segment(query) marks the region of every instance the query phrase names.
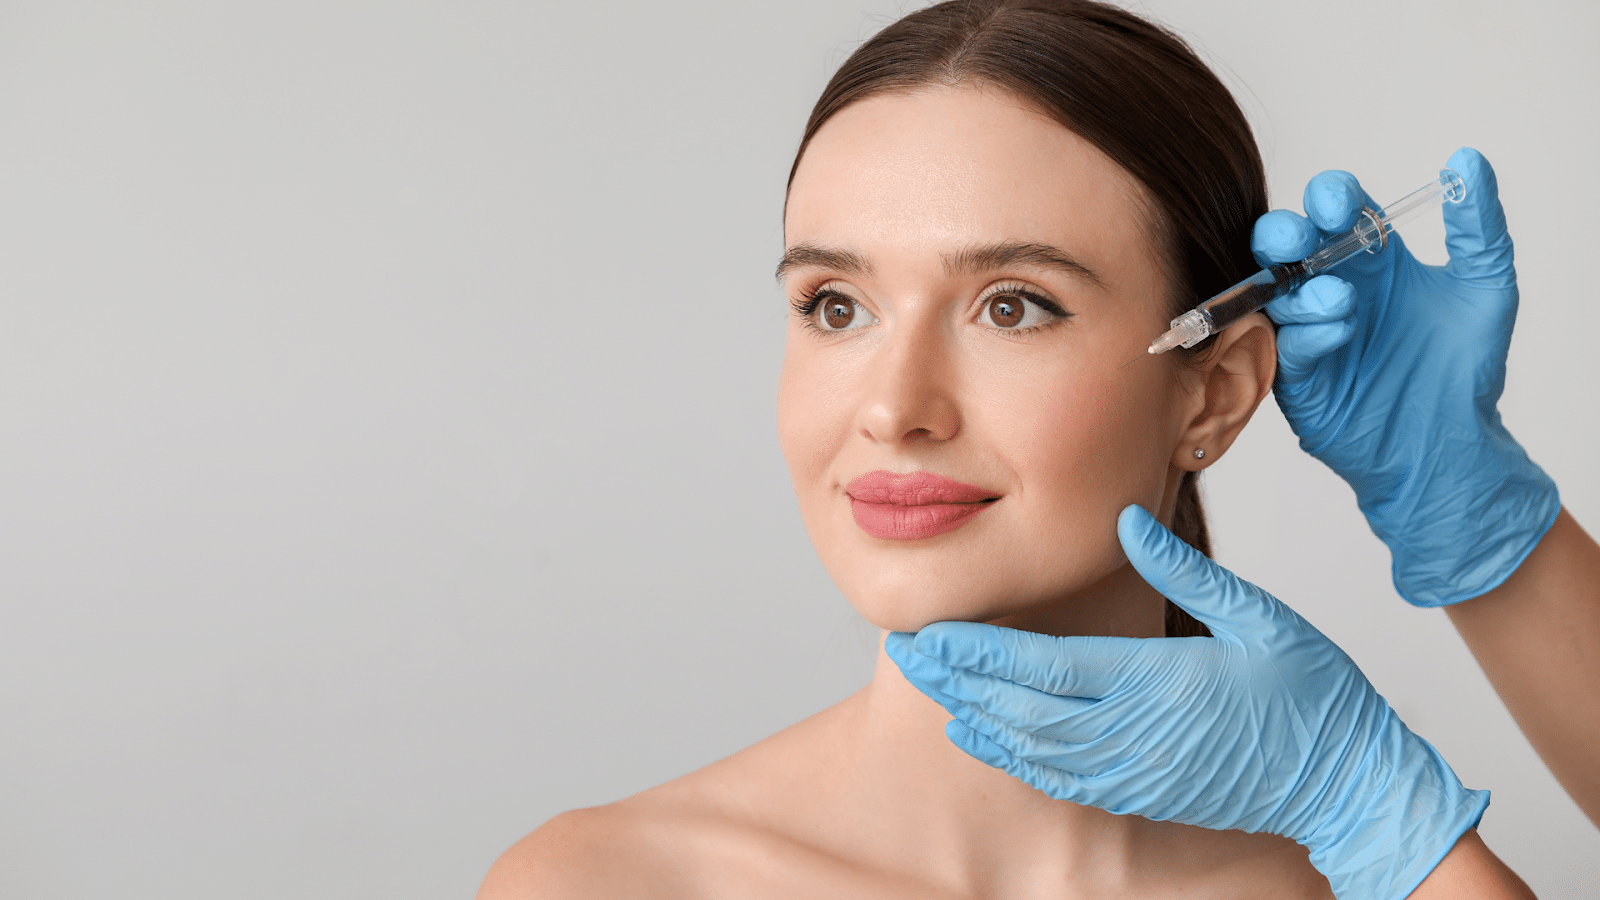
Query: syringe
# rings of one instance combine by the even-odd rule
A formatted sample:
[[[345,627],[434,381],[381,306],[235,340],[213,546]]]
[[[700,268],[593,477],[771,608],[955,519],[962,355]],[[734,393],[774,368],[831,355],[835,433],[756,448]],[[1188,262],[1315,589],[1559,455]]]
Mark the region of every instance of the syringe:
[[[1147,354],[1159,354],[1178,346],[1188,348],[1234,323],[1361,251],[1377,253],[1386,248],[1389,233],[1405,222],[1448,201],[1460,202],[1466,195],[1465,183],[1452,169],[1441,169],[1440,178],[1381,210],[1363,208],[1361,216],[1350,230],[1327,238],[1302,261],[1271,265],[1207,300],[1194,309],[1171,321],[1169,330],[1155,340],[1147,350]]]

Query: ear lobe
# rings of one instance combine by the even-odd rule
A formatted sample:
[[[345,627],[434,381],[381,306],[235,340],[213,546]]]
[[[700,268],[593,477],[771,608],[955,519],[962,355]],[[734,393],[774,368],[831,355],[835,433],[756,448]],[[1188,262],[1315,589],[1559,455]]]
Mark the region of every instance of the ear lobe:
[[[1255,313],[1229,327],[1217,336],[1215,344],[1200,362],[1204,400],[1198,413],[1181,435],[1171,463],[1178,468],[1194,472],[1205,468],[1226,452],[1271,389],[1276,369],[1276,341],[1273,326],[1264,314]]]

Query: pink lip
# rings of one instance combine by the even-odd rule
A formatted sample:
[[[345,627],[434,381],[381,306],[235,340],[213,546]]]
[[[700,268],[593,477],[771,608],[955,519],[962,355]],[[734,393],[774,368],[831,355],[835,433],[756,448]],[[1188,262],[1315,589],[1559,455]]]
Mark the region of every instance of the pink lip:
[[[901,475],[884,471],[875,471],[852,480],[845,488],[851,502],[853,518],[861,529],[873,537],[890,540],[916,540],[928,538],[957,528],[992,506],[998,494],[928,472],[917,472]]]

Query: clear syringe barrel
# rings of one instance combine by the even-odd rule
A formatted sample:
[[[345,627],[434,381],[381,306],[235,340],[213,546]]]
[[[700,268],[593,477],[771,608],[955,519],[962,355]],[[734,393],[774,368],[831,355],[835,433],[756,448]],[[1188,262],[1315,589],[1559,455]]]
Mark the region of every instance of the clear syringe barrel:
[[[1302,261],[1314,277],[1361,251],[1377,253],[1386,247],[1388,235],[1405,223],[1447,202],[1459,202],[1466,194],[1465,183],[1452,169],[1442,169],[1438,179],[1380,210],[1365,208],[1353,227],[1344,233],[1330,237]]]
[[[1435,181],[1380,210],[1365,208],[1352,229],[1326,239],[1302,261],[1269,266],[1218,294],[1171,322],[1169,330],[1150,345],[1148,353],[1161,353],[1178,346],[1191,347],[1302,285],[1310,279],[1362,251],[1377,253],[1386,247],[1389,234],[1405,223],[1447,201],[1458,202],[1465,197],[1466,189],[1463,181],[1453,170],[1446,168]]]

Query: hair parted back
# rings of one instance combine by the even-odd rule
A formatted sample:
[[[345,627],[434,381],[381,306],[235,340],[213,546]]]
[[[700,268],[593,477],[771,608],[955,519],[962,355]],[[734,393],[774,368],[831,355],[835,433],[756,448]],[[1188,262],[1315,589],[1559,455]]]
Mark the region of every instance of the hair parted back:
[[[873,96],[960,85],[991,85],[1026,101],[1099,149],[1140,181],[1154,204],[1152,223],[1163,250],[1171,290],[1168,304],[1174,317],[1257,270],[1248,248],[1252,223],[1268,210],[1264,169],[1247,120],[1228,90],[1181,39],[1159,26],[1121,9],[1091,0],[949,0],[900,18],[859,47],[833,76],[812,110],[789,176],[791,183],[807,146],[822,126],[839,110]],[[1211,548],[1195,472],[1182,478],[1172,530],[1181,538],[1210,556]],[[1165,632],[1170,636],[1209,635],[1207,628],[1168,601]],[[1204,353],[1205,343],[1187,353]]]

